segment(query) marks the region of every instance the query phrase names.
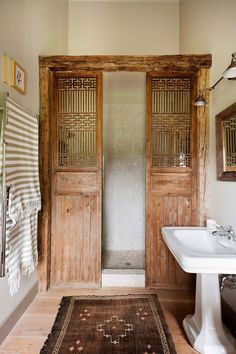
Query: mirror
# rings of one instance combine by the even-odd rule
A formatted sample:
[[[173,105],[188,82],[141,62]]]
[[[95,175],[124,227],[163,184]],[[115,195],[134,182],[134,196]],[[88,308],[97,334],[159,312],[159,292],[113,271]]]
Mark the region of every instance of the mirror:
[[[216,115],[216,156],[217,178],[218,180],[229,181],[236,181],[236,103],[227,108],[223,111]]]

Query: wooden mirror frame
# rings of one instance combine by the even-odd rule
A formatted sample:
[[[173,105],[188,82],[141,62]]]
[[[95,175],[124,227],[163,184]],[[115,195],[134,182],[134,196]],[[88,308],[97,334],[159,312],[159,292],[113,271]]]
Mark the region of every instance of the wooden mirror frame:
[[[218,114],[216,116],[216,121],[215,119],[216,127],[216,164],[217,176],[217,180],[224,181],[236,181],[236,166],[231,170],[227,169],[226,171],[225,166],[225,147],[224,149],[225,143],[224,139],[223,122],[224,122],[234,117],[236,117],[236,103],[235,103],[230,106]]]

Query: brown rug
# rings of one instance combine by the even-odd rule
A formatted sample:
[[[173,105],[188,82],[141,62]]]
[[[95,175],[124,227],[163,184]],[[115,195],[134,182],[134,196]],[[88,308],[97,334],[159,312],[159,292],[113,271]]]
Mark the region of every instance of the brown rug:
[[[176,354],[175,348],[157,297],[157,295],[145,295],[109,296],[83,296],[63,297],[56,319],[51,332],[40,353],[41,354],[72,354],[76,353],[87,354]]]

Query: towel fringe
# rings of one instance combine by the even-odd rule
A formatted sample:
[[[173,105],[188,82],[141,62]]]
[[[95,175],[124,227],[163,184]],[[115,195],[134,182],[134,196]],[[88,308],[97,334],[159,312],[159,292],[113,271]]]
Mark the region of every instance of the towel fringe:
[[[22,267],[18,267],[16,272],[13,274],[12,275],[10,271],[8,273],[8,282],[10,295],[13,296],[19,289],[21,281],[21,276],[29,276],[36,270],[38,262],[38,254],[34,255],[30,262],[25,263],[20,266]]]

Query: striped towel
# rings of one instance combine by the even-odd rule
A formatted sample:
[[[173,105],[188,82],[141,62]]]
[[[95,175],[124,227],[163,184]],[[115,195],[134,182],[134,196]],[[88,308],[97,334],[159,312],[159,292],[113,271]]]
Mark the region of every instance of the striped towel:
[[[8,271],[8,281],[10,288],[10,292],[12,295],[19,289],[21,275],[29,275],[35,268],[37,264],[37,218],[38,212],[41,208],[41,202],[38,165],[38,123],[37,118],[29,114],[19,105],[7,97],[6,106],[6,124],[4,136],[6,147],[5,160],[6,182],[6,187],[9,188],[9,193],[7,213],[6,242],[6,263]]]
[[[33,214],[25,217],[24,219],[17,223],[13,229],[12,228],[8,229],[10,223],[7,222],[6,244],[7,244],[6,254],[8,274],[8,282],[10,294],[13,296],[18,290],[20,286],[21,275],[30,275],[36,268],[38,262],[37,243],[37,213]]]

